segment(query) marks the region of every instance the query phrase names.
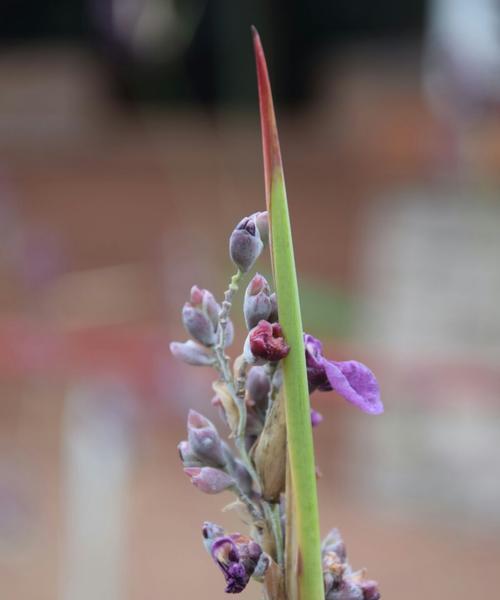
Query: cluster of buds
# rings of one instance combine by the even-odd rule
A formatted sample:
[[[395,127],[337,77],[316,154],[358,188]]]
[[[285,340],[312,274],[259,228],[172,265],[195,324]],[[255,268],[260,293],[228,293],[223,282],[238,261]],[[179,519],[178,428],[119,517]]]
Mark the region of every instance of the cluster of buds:
[[[339,529],[333,529],[325,539],[322,545],[322,559],[323,575],[325,591],[325,600],[379,600],[381,596],[378,589],[378,585],[376,581],[366,579],[365,573],[364,569],[354,572],[348,563],[345,545],[340,535]]]
[[[283,509],[286,461],[286,430],[284,406],[281,393],[282,383],[281,361],[291,352],[279,321],[277,298],[266,278],[257,273],[250,280],[245,289],[243,310],[247,333],[241,353],[231,362],[225,350],[233,342],[234,332],[229,315],[242,278],[255,264],[268,238],[267,212],[259,212],[240,220],[229,238],[230,256],[237,269],[220,304],[210,291],[194,286],[182,311],[182,322],[191,339],[184,342],[172,342],[170,348],[175,357],[190,365],[214,367],[218,375],[213,385],[215,396],[212,401],[229,431],[226,442],[211,420],[191,409],[187,421],[187,438],[178,445],[179,454],[186,474],[197,489],[208,494],[218,494],[226,491],[236,495],[236,505],[246,511],[251,530],[251,538],[237,533],[226,535],[219,526],[206,522],[203,528],[204,544],[225,577],[227,593],[240,593],[252,578],[263,582],[267,571],[283,574],[285,533]],[[310,392],[333,390],[366,413],[377,414],[383,411],[376,379],[367,367],[355,361],[338,362],[325,359],[320,341],[305,333],[304,344]],[[332,537],[323,548],[325,596],[328,600],[377,600],[379,596],[373,590],[373,582],[367,582],[349,568],[340,538],[334,542]],[[317,411],[311,410],[311,424],[316,427],[323,419]]]
[[[221,329],[219,319],[221,308],[210,291],[195,286],[191,287],[190,300],[185,303],[182,312],[182,319],[185,329],[193,339],[185,342],[171,342],[170,347],[171,351],[176,357],[193,366],[210,366],[214,364],[214,358],[210,350],[215,346],[220,338]],[[228,346],[233,342],[234,330],[232,323],[228,318],[225,329],[224,346]]]
[[[252,494],[252,484],[250,475],[240,459],[235,458],[229,446],[221,438],[216,428],[212,422],[196,411],[190,410],[188,416],[187,424],[188,440],[181,441],[178,446],[179,454],[184,467],[184,472],[190,477],[192,484],[201,491],[210,494],[217,494],[225,490],[232,490],[245,495]]]

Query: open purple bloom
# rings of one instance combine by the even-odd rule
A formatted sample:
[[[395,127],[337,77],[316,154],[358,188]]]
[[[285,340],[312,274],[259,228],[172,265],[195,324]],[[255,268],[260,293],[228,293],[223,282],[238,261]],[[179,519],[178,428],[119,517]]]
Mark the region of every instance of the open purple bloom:
[[[264,556],[260,545],[250,538],[237,533],[220,537],[214,540],[211,546],[210,552],[213,558],[223,573],[226,581],[225,593],[238,593],[244,590],[254,572]]]
[[[380,396],[379,385],[374,375],[368,367],[356,361],[347,361],[339,362],[327,360],[323,355],[321,342],[309,334],[305,334],[304,339],[308,380],[310,393],[316,390],[325,391],[334,390],[348,401],[367,413],[372,414],[379,414],[383,412],[383,406]]]

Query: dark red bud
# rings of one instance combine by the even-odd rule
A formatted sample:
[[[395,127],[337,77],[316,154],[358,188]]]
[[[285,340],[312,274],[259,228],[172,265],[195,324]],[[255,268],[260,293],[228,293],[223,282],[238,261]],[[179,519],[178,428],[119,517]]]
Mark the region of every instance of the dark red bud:
[[[272,324],[266,321],[262,320],[250,331],[249,338],[250,350],[255,357],[263,359],[267,361],[274,362],[278,361],[287,356],[290,350],[283,337],[281,326],[277,323]]]

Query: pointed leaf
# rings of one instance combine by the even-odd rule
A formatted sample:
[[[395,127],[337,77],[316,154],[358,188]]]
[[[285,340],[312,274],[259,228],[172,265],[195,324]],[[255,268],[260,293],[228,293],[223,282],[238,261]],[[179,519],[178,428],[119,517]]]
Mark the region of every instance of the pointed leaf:
[[[257,30],[252,29],[257,70],[267,206],[269,212],[271,248],[280,322],[287,342],[291,348],[289,355],[283,360],[283,366],[289,469],[287,500],[290,509],[293,504],[293,510],[288,510],[286,562],[289,566],[286,575],[288,600],[324,600],[324,595],[321,562],[314,452],[311,426],[309,397],[303,340],[303,333],[296,273],[282,162],[272,96],[265,57]]]

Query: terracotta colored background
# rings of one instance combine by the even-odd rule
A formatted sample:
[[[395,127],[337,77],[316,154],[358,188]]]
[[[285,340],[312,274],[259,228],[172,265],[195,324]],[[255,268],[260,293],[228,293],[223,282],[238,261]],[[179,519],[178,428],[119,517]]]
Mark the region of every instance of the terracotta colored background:
[[[137,599],[222,597],[222,578],[203,551],[199,527],[206,518],[239,528],[235,516],[219,512],[229,498],[200,496],[183,476],[177,456],[188,407],[193,406],[213,418],[209,374],[176,364],[168,354],[168,340],[183,338],[179,310],[193,282],[221,294],[231,270],[226,252],[228,234],[240,217],[264,205],[257,112],[219,111],[212,120],[196,109],[142,110],[128,112],[107,94],[105,70],[84,51],[69,47],[38,47],[5,51],[0,58],[0,213],[2,232],[0,283],[0,598],[22,600],[75,599],[72,586],[86,581],[81,597]],[[447,136],[421,94],[418,60],[410,53],[377,54],[365,48],[345,53],[335,69],[326,60],[317,76],[317,94],[310,107],[299,113],[281,112],[280,122],[298,265],[303,286],[305,323],[313,333],[325,335],[329,354],[368,362],[379,375],[387,414],[373,420],[346,406],[331,393],[313,400],[326,419],[316,433],[322,530],[336,525],[343,531],[353,565],[366,566],[387,600],[492,598],[500,561],[497,447],[489,429],[499,424],[500,373],[486,333],[475,339],[474,350],[457,355],[439,343],[402,354],[360,325],[369,305],[371,238],[380,234],[375,216],[388,195],[398,207],[413,188],[488,192],[498,204],[499,120],[494,113],[472,126],[465,137],[467,167],[459,177],[445,169]],[[87,536],[74,521],[83,515],[103,524]],[[89,516],[72,495],[77,489],[88,494]],[[257,585],[245,597],[258,598]],[[117,520],[107,530],[107,514]],[[384,208],[384,220],[397,210]]]

